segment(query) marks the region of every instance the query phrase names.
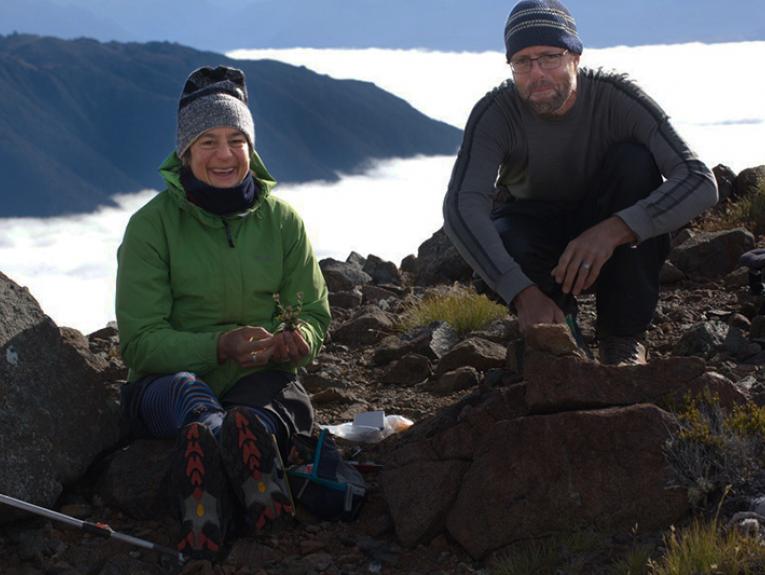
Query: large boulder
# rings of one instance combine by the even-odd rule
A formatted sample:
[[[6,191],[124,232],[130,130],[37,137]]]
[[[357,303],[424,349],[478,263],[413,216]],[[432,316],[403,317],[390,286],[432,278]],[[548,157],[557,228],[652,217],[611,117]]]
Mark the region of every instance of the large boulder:
[[[715,232],[703,232],[695,235],[674,248],[670,254],[670,260],[678,269],[687,274],[707,278],[719,278],[735,270],[738,265],[739,257],[745,252],[754,248],[754,237],[752,233],[743,228]]]
[[[341,262],[332,258],[325,258],[319,262],[320,268],[325,279],[329,292],[351,291],[356,287],[369,283],[372,279],[371,276],[363,271],[361,266],[357,261],[353,260],[350,262]]]
[[[566,326],[538,326],[527,331],[524,365],[525,383],[495,388],[483,385],[463,400],[382,444],[381,460],[385,463],[381,484],[399,540],[409,547],[446,533],[477,559],[519,541],[589,528],[607,532],[628,532],[636,523],[646,530],[665,528],[682,518],[689,508],[686,490],[667,487],[673,478],[662,449],[677,423],[674,417],[659,405],[683,401],[686,392],[700,393],[707,388],[721,397],[721,403],[730,406],[745,399],[728,379],[706,370],[705,362],[698,358],[672,358],[640,366],[604,366],[583,357],[568,336]]]
[[[498,422],[477,444],[474,457],[460,484],[459,492],[446,520],[447,531],[473,556],[480,557],[517,541],[558,532],[572,532],[586,527],[606,531],[627,531],[637,523],[645,530],[668,527],[687,511],[688,501],[684,490],[666,488],[668,477],[662,449],[672,422],[668,414],[655,406],[645,404],[621,408],[551,414]]]
[[[362,270],[369,275],[375,284],[388,284],[401,285],[402,281],[401,275],[396,265],[390,261],[385,261],[378,257],[370,254],[366,259]]]
[[[440,283],[451,283],[455,281],[468,282],[472,276],[472,270],[449,240],[443,229],[439,229],[432,237],[419,246],[417,258],[415,264],[415,282],[419,285],[432,285]]]
[[[523,392],[517,387],[495,390],[488,394],[475,393],[429,418],[417,423],[405,433],[392,436],[383,446],[388,451],[383,456],[384,467],[381,478],[381,486],[393,520],[397,536],[404,545],[411,546],[445,531],[447,518],[459,493],[463,477],[470,467],[478,439],[482,433],[488,433],[498,420],[524,414]]]
[[[588,527],[609,531],[629,531],[637,521],[645,529],[666,527],[686,514],[688,503],[686,492],[665,487],[670,478],[662,448],[674,421],[666,411],[649,404],[528,416],[523,397],[523,383],[505,388],[479,391],[454,407],[416,425],[388,446],[382,478],[382,486],[399,540],[410,547],[445,531],[476,559],[523,539],[543,537],[553,532],[572,532]]]
[[[762,190],[765,185],[765,164],[759,166],[745,169],[740,172],[736,178],[735,183],[735,194],[738,196],[747,196],[753,194],[758,190]]]
[[[63,485],[80,478],[99,453],[114,446],[120,437],[118,391],[106,383],[104,375],[110,367],[104,359],[90,351],[85,337],[75,330],[58,328],[52,320],[43,313],[35,299],[28,292],[0,272],[0,422],[0,448],[3,464],[0,468],[0,492],[43,506],[52,506],[62,491]],[[0,519],[10,517],[6,509],[0,509]]]

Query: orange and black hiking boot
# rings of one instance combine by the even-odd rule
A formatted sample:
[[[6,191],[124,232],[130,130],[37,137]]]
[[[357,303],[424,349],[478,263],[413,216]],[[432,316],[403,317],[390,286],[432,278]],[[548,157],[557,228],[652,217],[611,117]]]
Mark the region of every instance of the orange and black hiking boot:
[[[222,460],[235,494],[247,511],[248,518],[258,532],[263,532],[285,517],[294,515],[294,506],[284,465],[275,438],[263,425],[252,410],[238,406],[228,412],[222,427],[220,437]]]
[[[206,426],[199,423],[191,423],[182,429],[178,438],[177,451],[171,477],[171,484],[178,503],[181,519],[181,534],[178,546],[179,552],[196,559],[206,559],[213,560],[219,557],[223,543],[226,527],[224,520],[224,500],[226,485],[225,478],[220,459],[220,451],[216,440],[211,432]]]

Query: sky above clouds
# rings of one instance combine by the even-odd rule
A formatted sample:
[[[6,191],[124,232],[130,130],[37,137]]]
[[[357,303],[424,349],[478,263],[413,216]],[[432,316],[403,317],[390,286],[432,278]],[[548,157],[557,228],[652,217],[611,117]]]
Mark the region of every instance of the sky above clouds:
[[[628,72],[667,110],[678,130],[709,166],[724,162],[736,170],[765,163],[765,76],[752,70],[751,62],[765,61],[765,41],[735,44],[658,46],[585,50],[584,66],[614,68]],[[441,205],[453,162],[452,156],[379,162],[363,175],[344,176],[339,182],[277,187],[275,192],[294,205],[303,217],[317,256],[345,259],[352,249],[365,256],[371,253],[398,263],[442,226]],[[150,191],[117,199],[119,206],[76,217],[0,220],[0,271],[31,290],[44,309],[59,325],[73,326],[86,333],[100,328],[114,318],[113,307],[117,249],[128,217],[155,193]],[[474,54],[392,50],[288,50],[248,52],[248,57],[269,57],[303,65],[338,78],[356,78],[373,82],[402,97],[428,115],[462,127],[475,101],[506,77],[508,70],[500,52]],[[257,80],[251,79],[253,97],[257,97]]]
[[[294,47],[334,48],[362,48],[371,47],[462,51],[502,50],[504,22],[516,1],[511,0],[163,0],[1,0],[0,5],[0,33],[9,33],[14,30],[70,38],[85,36],[105,41],[172,41],[202,49],[220,51],[251,47],[287,48]],[[586,47],[691,42],[725,42],[765,40],[765,4],[760,0],[738,0],[728,6],[716,0],[565,0],[576,20]]]

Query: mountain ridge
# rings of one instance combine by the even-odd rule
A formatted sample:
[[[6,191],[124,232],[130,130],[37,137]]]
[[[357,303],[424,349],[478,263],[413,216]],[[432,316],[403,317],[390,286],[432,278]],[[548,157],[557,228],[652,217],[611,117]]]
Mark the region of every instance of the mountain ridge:
[[[276,179],[285,182],[338,179],[337,173],[356,173],[373,159],[454,153],[460,141],[460,130],[426,117],[401,99],[366,82],[333,79],[306,69],[268,60],[233,60],[223,55],[166,42],[138,43],[99,42],[92,39],[65,40],[49,37],[17,34],[0,37],[0,90],[5,104],[0,110],[0,167],[5,175],[0,216],[43,216],[89,211],[100,205],[110,205],[112,195],[162,185],[157,168],[174,146],[177,99],[188,73],[200,66],[226,64],[245,70],[256,129],[256,147]]]

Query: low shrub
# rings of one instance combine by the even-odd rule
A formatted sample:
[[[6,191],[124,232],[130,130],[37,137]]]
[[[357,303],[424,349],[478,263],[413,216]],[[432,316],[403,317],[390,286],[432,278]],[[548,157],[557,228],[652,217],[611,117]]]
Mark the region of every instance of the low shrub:
[[[471,331],[479,330],[495,320],[506,316],[508,312],[506,307],[496,303],[468,288],[455,286],[441,292],[433,293],[409,305],[403,314],[399,326],[403,331],[416,327],[426,325],[434,321],[447,321],[457,333],[462,335]]]
[[[671,485],[687,489],[690,503],[697,507],[704,507],[708,502],[708,496],[729,486],[735,489],[745,487],[762,464],[763,444],[765,437],[765,409],[752,404],[734,409],[732,413],[726,414],[721,407],[718,398],[706,393],[701,397],[687,400],[685,408],[675,415],[676,428],[672,430],[664,446],[664,452],[673,476]]]
[[[719,217],[708,218],[701,227],[708,231],[715,231],[737,227],[745,227],[757,235],[765,234],[765,180],[760,180],[756,189],[747,195],[734,201],[721,205]]]

